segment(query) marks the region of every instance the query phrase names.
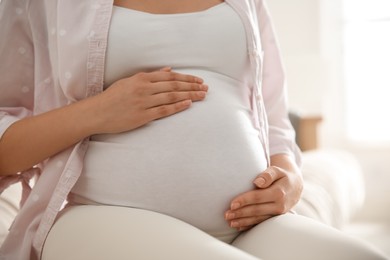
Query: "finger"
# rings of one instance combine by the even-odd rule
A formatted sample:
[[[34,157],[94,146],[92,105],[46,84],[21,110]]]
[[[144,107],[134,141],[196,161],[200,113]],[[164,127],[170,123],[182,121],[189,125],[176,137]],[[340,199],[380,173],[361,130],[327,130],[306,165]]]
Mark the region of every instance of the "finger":
[[[182,101],[178,102],[172,104],[159,106],[148,109],[147,110],[147,115],[148,121],[152,121],[155,120],[172,115],[179,112],[183,111],[190,107],[192,103],[192,101],[187,99]]]
[[[266,215],[276,215],[278,210],[277,205],[274,203],[264,203],[260,204],[255,204],[240,208],[240,209],[232,211],[233,210],[228,210],[225,214],[225,219],[231,221],[237,219],[249,217],[259,216]]]
[[[269,167],[258,176],[256,178],[253,182],[258,188],[265,188],[269,187],[273,183],[279,179],[285,176],[285,174],[277,167],[272,166],[270,167]]]
[[[157,94],[152,96],[146,101],[147,103],[145,104],[148,108],[161,106],[176,103],[184,100],[199,101],[204,99],[206,95],[206,92],[202,91],[192,91],[188,92],[170,92]]]
[[[148,74],[148,75],[150,82],[170,81],[179,81],[193,83],[199,83],[199,84],[203,83],[203,79],[200,78],[192,75],[185,74],[169,71],[163,71],[159,70],[161,71],[157,71],[149,73]],[[144,74],[146,73],[142,74],[140,75],[146,75]]]
[[[164,71],[168,72],[172,70],[172,68],[170,67],[164,67],[159,70],[160,71]]]
[[[272,190],[268,189],[257,189],[248,192],[242,193],[232,200],[230,207],[230,210],[235,211],[233,210],[238,210],[238,209],[249,205],[265,203],[272,202],[274,201]]]
[[[236,229],[240,232],[246,231],[252,228],[254,226],[249,226],[245,227],[240,227]]]
[[[286,208],[283,203],[275,202],[276,203],[271,202],[269,203],[265,203],[254,205],[247,206],[234,211],[230,210],[226,211],[225,215],[225,219],[229,221],[234,221],[232,220],[251,217],[257,217],[266,215],[269,216],[274,216],[286,213]]]
[[[241,231],[241,230],[245,230],[250,228],[272,217],[273,216],[267,215],[263,215],[265,216],[260,216],[244,218],[234,220],[229,222],[230,227],[235,228]]]
[[[156,94],[165,92],[169,92],[190,91],[208,91],[208,87],[206,84],[192,83],[176,81],[172,81],[170,82],[158,82],[151,85],[148,89],[149,89],[151,94]]]

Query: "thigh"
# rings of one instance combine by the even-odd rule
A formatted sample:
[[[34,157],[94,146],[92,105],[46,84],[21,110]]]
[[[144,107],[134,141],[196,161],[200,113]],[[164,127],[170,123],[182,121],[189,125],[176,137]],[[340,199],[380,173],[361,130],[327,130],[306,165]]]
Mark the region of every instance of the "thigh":
[[[386,259],[383,255],[372,246],[345,234],[338,230],[320,223],[309,218],[293,214],[286,214],[272,218],[241,234],[232,244],[234,246],[251,254],[264,259],[298,259],[302,260],[309,259],[323,260],[334,259],[350,260]]]
[[[52,228],[47,238],[43,249],[42,260],[49,260],[54,259],[59,260],[66,259],[79,260],[132,259],[184,259],[188,260],[197,259],[236,259],[251,260],[258,259],[211,236],[192,226],[174,218],[154,212],[131,208],[108,206],[91,206],[75,206],[65,209]]]

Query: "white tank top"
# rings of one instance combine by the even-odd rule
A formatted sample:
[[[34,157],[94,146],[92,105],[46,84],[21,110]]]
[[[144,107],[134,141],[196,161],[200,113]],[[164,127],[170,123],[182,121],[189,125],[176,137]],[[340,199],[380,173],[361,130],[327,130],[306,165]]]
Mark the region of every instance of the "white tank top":
[[[120,134],[105,134],[92,136],[87,154],[82,175],[73,189],[70,198],[72,202],[117,205],[147,209],[167,214],[185,221],[215,236],[221,237],[235,234],[235,230],[230,228],[224,218],[224,214],[233,198],[242,193],[254,188],[252,182],[257,175],[266,168],[266,160],[262,146],[258,138],[259,134],[253,123],[251,99],[252,95],[245,30],[239,17],[228,4],[222,3],[204,11],[191,13],[173,14],[152,14],[118,7],[114,7],[109,36],[104,84],[108,86],[115,81],[142,71],[151,71],[166,66],[171,66],[175,71],[200,76],[210,87],[205,101],[195,103],[187,110],[169,117],[155,121],[135,130]]]

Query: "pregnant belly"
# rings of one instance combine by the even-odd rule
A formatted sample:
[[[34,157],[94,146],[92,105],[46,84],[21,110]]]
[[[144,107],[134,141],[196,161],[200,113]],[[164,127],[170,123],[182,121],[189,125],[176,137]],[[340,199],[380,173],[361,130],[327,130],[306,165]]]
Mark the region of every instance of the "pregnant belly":
[[[210,88],[206,101],[194,103],[191,108],[183,112],[151,123],[133,131],[116,135],[99,135],[92,138],[86,157],[82,175],[72,191],[72,197],[75,202],[89,202],[143,208],[167,214],[185,221],[210,233],[223,235],[232,231],[223,218],[232,198],[243,192],[253,189],[252,180],[267,167],[262,146],[258,138],[258,131],[253,126],[249,101],[250,91],[240,83],[224,76],[208,74],[201,74]]]

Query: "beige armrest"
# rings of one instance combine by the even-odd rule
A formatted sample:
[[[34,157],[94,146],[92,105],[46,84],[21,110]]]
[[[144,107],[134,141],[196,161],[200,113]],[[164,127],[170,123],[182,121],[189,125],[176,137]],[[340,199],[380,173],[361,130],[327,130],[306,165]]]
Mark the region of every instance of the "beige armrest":
[[[290,112],[289,116],[293,126],[296,132],[296,141],[301,150],[304,151],[316,149],[318,148],[318,124],[322,121],[322,117],[317,115],[311,116],[302,115],[294,112]]]

